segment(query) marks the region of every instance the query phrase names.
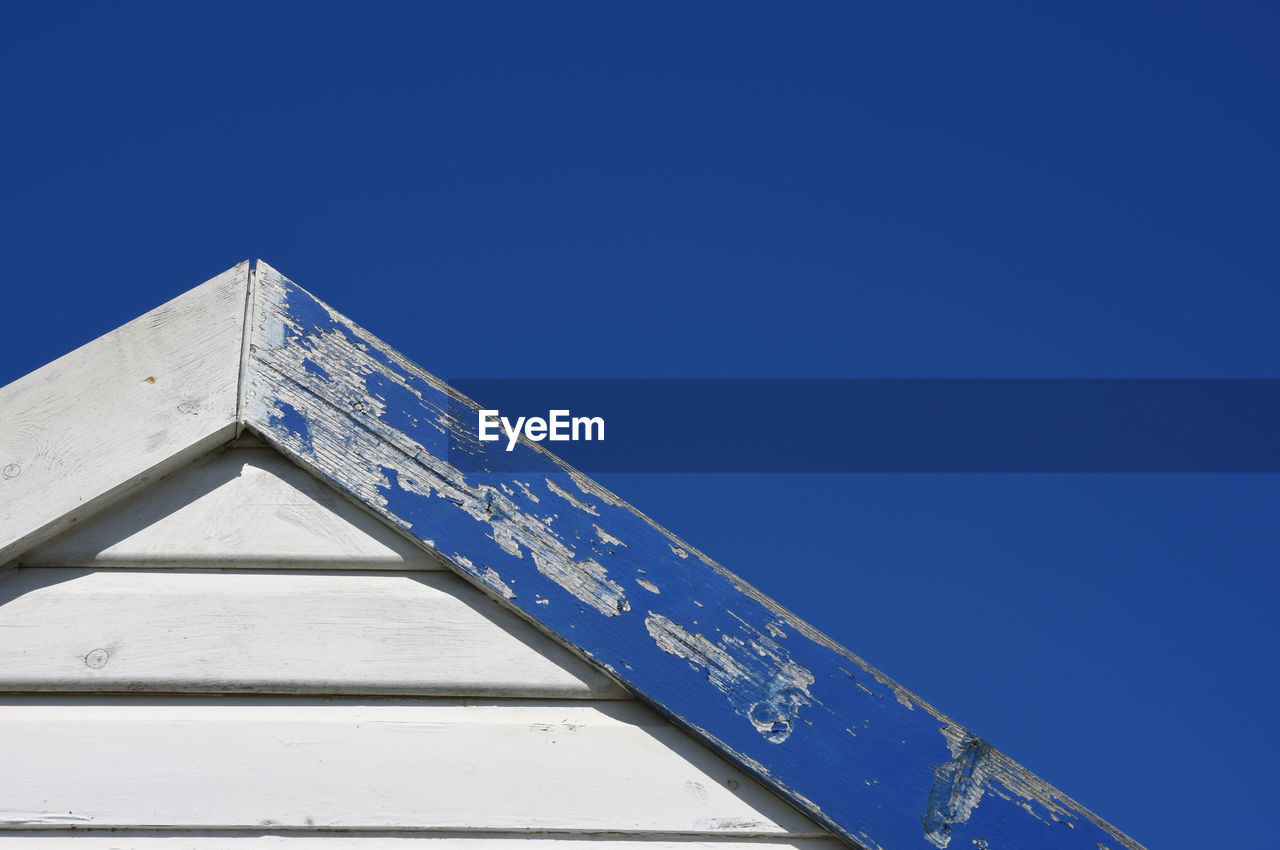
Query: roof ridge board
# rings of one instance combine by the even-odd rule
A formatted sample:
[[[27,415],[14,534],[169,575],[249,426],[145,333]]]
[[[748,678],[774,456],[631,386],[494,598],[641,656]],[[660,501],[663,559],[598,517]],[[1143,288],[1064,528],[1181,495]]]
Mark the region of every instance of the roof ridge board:
[[[253,324],[257,300],[254,295],[256,288],[256,278],[261,260],[247,261],[248,266],[245,283],[245,295],[242,316],[241,334],[237,376],[236,413],[235,437],[239,438],[244,431],[244,412],[247,388],[247,377],[251,340],[251,334],[247,331]]]
[[[488,450],[475,436],[476,405],[261,261],[257,266],[243,417],[249,427],[272,445],[439,553],[455,570],[602,667],[646,701],[856,847],[944,849],[957,835],[979,847],[1034,847],[1052,850],[1140,845],[1071,800],[581,474],[535,444],[520,442],[512,453]],[[447,459],[461,449],[483,460],[486,472],[462,472]]]

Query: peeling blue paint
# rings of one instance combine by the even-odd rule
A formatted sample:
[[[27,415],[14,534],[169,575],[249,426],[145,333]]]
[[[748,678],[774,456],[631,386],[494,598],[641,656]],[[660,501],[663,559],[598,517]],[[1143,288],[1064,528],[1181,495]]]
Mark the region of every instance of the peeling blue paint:
[[[650,635],[661,649],[706,670],[708,681],[725,695],[736,711],[747,719],[766,740],[775,743],[785,742],[800,719],[801,708],[813,704],[809,696],[809,686],[815,682],[811,672],[791,659],[787,650],[758,632],[747,638],[731,634],[722,634],[712,640],[701,634],[693,634],[666,616],[650,612],[645,624]],[[754,631],[744,622],[744,631]]]
[[[272,421],[277,424],[278,428],[287,430],[295,435],[301,443],[304,450],[308,452],[314,451],[307,419],[296,409],[286,401],[280,400],[276,402],[276,411],[272,413]]]
[[[292,283],[260,263],[248,380],[253,390],[246,423],[271,444],[443,554],[454,568],[611,672],[629,689],[857,847],[934,850],[959,837],[965,846],[1066,850],[1140,846],[970,734],[668,532],[533,444],[521,443],[510,453],[474,438],[475,406]],[[448,462],[449,442],[466,449],[479,472],[462,473]],[[600,545],[599,528],[626,545]]]
[[[957,756],[936,769],[924,822],[926,836],[939,848],[947,848],[953,827],[966,822],[982,797],[986,766],[990,749],[981,739],[973,738],[963,743]]]
[[[322,378],[327,380],[331,377],[328,372],[309,358],[304,358],[301,363],[307,371]]]

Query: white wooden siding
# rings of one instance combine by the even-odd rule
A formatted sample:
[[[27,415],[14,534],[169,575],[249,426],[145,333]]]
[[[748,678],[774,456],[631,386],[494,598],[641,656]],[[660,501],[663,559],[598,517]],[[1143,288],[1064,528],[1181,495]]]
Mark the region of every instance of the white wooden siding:
[[[215,835],[159,835],[149,831],[77,831],[73,850],[249,850],[431,850],[844,850],[848,846],[836,838],[769,837],[753,839],[735,838],[620,838],[592,837],[588,842],[578,835],[518,834],[453,835],[436,833],[410,834],[372,834],[368,831],[333,834],[262,834],[267,831],[259,827],[242,834],[224,830]],[[67,845],[65,835],[43,831],[22,830],[0,835],[0,848],[17,847],[29,850],[53,850]]]
[[[145,566],[254,569],[287,566],[315,569],[446,569],[438,560],[277,453],[265,448],[237,448],[216,454],[166,477],[158,484],[118,504],[103,515],[85,521],[70,532],[19,557],[19,563],[30,566]]]
[[[15,825],[51,824],[108,827],[390,829],[596,831],[658,833],[769,834],[814,831],[802,816],[633,700],[597,706],[556,702],[472,705],[432,701],[380,703],[270,701],[238,702],[120,698],[68,704],[47,700],[17,698],[0,701],[0,723],[22,746],[6,754],[0,796],[0,820]]]
[[[218,572],[20,568],[0,575],[0,691],[59,691],[240,692],[592,698],[625,698],[628,694],[609,679],[450,573]]]
[[[380,850],[418,843],[448,850],[567,850],[587,839],[593,850],[675,850],[679,848],[834,850],[838,845],[821,828],[621,690],[607,677],[447,571],[434,559],[268,449],[231,449],[188,467],[17,559],[20,566],[0,575],[0,800],[0,849],[57,846],[72,839],[86,847],[188,848],[257,847]]]

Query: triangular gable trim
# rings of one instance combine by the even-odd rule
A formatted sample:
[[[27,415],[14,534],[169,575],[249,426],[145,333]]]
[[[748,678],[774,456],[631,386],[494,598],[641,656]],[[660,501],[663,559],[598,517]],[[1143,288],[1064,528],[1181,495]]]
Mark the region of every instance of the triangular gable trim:
[[[241,425],[444,557],[453,568],[552,636],[605,669],[636,694],[855,846],[888,850],[985,847],[1057,850],[1140,846],[585,477],[533,444],[522,443],[511,454],[475,439],[476,406],[262,262],[246,275],[244,263],[184,297],[224,280],[200,298],[221,319],[248,302],[248,334],[218,337],[235,348],[233,366],[240,369],[238,410],[228,414],[226,380],[211,382],[207,428],[171,432],[148,426],[173,399],[139,408],[114,440],[98,447],[111,470],[80,495],[99,500],[177,463],[163,460],[214,445]],[[0,522],[0,562],[75,516],[75,499],[62,492],[43,510]],[[68,365],[101,339],[0,391],[0,412],[7,416],[40,385],[71,387]],[[83,430],[61,428],[59,417],[88,415],[73,396],[28,426],[46,446],[68,441],[82,457]],[[467,446],[488,471],[464,473],[449,462],[449,446]],[[190,366],[200,358],[226,358],[221,347],[187,351],[170,358]],[[159,448],[143,450],[154,433],[165,433]],[[57,489],[62,478],[36,468]],[[131,370],[113,367],[112,376],[132,377]]]
[[[0,564],[49,538],[108,503],[181,466],[234,437],[239,426],[237,403],[250,267],[247,260],[144,315],[0,389]]]

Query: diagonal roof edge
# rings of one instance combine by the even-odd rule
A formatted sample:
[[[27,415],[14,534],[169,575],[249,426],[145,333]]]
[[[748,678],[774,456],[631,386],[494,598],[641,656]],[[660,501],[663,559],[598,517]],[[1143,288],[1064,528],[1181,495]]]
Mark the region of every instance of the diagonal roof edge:
[[[443,555],[458,571],[600,665],[637,694],[856,846],[941,848],[958,835],[978,846],[1055,849],[1139,846],[602,488],[530,442],[509,453],[476,440],[477,406],[265,264],[257,264],[247,380],[246,424],[267,441]],[[464,472],[449,462],[450,452],[467,451],[469,470],[479,457],[486,472]]]
[[[475,440],[475,405],[261,261],[251,270],[246,263],[0,390],[0,499],[13,508],[0,515],[0,563],[60,530],[108,500],[157,477],[248,428],[298,464],[312,471],[440,555],[460,574],[624,683],[627,688],[855,846],[889,850],[973,847],[1091,850],[1139,845],[535,444],[521,442],[511,454]],[[451,448],[481,462],[484,472],[463,472],[449,461]]]

